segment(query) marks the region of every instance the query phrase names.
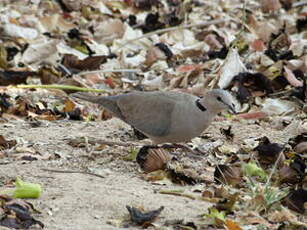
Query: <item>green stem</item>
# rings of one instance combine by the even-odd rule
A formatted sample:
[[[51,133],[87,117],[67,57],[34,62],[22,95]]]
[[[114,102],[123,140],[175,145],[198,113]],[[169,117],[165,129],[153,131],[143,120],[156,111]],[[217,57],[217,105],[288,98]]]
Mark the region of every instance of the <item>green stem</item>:
[[[55,84],[51,85],[19,85],[13,86],[11,87],[22,88],[35,88],[52,89],[69,90],[79,91],[86,92],[106,93],[107,92],[106,90],[90,88],[86,88],[69,85],[60,85]]]

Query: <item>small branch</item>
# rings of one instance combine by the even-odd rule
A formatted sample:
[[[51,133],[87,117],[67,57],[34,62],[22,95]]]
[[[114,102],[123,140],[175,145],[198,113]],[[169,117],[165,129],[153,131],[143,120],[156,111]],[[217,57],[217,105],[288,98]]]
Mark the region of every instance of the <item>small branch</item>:
[[[305,5],[307,5],[307,1],[300,1],[298,2],[294,2],[292,5],[293,8],[297,7],[301,7]]]
[[[196,197],[192,195],[184,193],[179,191],[165,190],[160,190],[159,193],[162,194],[172,195],[184,197],[194,200],[196,199]]]
[[[69,85],[59,85],[55,84],[53,85],[21,85],[11,86],[12,88],[16,87],[17,88],[34,88],[51,89],[69,90],[70,90],[86,92],[106,93],[108,92],[105,90],[100,89],[86,88]]]
[[[115,73],[119,72],[119,73],[123,72],[130,73],[136,73],[142,71],[139,69],[114,69],[112,70],[102,70],[86,71],[80,72],[77,74],[75,75],[84,75],[88,74],[101,73],[110,73],[114,72]]]
[[[114,146],[114,145],[126,147],[135,146],[139,146],[138,144],[126,142],[114,141],[110,141],[98,139],[91,137],[83,138],[85,137],[80,137],[78,138],[72,139],[68,139],[69,143],[68,144],[72,146],[77,146],[81,144],[90,144],[95,145],[93,144],[107,145]]]
[[[54,169],[42,168],[41,170],[49,172],[64,173],[74,173],[85,174],[98,177],[101,178],[105,178],[104,176],[94,173],[86,171],[72,170],[68,170]]]
[[[288,89],[283,91],[272,93],[271,92],[268,96],[272,97],[285,96],[289,96],[293,90],[294,89]]]
[[[153,35],[178,30],[182,29],[186,29],[194,27],[197,27],[208,26],[223,23],[229,21],[229,19],[216,19],[218,20],[214,20],[206,22],[192,24],[184,25],[177,26],[163,29],[158,30],[148,33],[136,38],[127,40],[127,41],[115,50],[114,52],[116,52],[118,51],[125,46],[130,43],[132,43],[143,38],[147,38]]]
[[[279,163],[283,155],[283,152],[280,152],[278,157],[277,160],[276,160],[272,170],[268,178],[264,187],[266,188],[270,185],[271,179],[273,175],[276,171]]]

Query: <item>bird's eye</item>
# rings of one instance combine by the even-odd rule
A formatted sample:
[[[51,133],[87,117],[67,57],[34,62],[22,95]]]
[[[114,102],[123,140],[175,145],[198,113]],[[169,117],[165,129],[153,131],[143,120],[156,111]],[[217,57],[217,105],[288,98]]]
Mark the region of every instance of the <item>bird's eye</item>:
[[[218,101],[222,102],[222,99],[219,95],[217,98]]]

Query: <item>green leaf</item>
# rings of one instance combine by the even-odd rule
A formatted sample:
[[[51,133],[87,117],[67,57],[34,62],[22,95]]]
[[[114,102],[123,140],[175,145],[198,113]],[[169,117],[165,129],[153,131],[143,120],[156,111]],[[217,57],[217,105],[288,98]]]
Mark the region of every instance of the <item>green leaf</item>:
[[[16,198],[38,198],[41,196],[42,190],[41,186],[38,184],[30,183],[22,181],[18,176],[15,183],[16,188],[13,194],[13,197]]]
[[[219,211],[215,208],[210,208],[209,211],[209,213],[204,215],[207,217],[217,219],[224,221],[226,220],[225,217],[226,215],[224,211]]]
[[[267,177],[267,175],[265,171],[261,168],[254,162],[252,162],[252,161],[248,163],[243,165],[243,173],[248,176],[250,177],[254,176],[258,176],[262,179],[260,180],[265,180]]]

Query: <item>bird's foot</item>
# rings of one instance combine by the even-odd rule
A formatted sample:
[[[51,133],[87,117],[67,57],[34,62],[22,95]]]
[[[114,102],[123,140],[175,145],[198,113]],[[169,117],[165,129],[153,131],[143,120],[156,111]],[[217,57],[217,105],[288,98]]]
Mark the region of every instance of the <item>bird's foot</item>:
[[[164,144],[160,147],[165,148],[180,148],[188,152],[193,154],[193,156],[199,155],[197,156],[203,155],[207,154],[206,153],[200,150],[195,150],[184,144],[180,144],[176,143],[177,144]]]

